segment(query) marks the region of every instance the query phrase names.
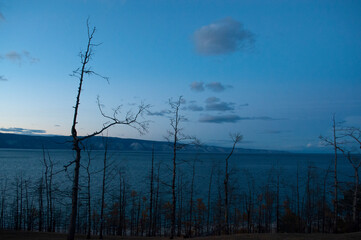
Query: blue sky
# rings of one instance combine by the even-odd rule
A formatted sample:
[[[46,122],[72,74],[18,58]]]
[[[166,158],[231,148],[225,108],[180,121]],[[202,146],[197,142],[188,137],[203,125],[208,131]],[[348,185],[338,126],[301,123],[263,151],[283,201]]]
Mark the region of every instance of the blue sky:
[[[108,111],[121,104],[123,112],[133,108],[142,101],[153,106],[144,119],[150,121],[149,132],[141,137],[135,130],[124,127],[114,127],[109,131],[110,136],[156,140],[163,140],[169,127],[168,100],[182,95],[186,101],[181,112],[189,120],[183,124],[185,134],[195,135],[206,144],[230,146],[229,133],[239,132],[245,137],[240,147],[284,150],[302,152],[314,152],[325,151],[319,142],[318,135],[330,135],[332,113],[347,125],[361,126],[361,1],[355,1],[136,1],[85,0],[73,1],[26,1],[10,0],[0,2],[0,131],[5,132],[69,135],[78,81],[68,75],[80,65],[78,53],[86,47],[86,18],[90,18],[91,25],[97,28],[95,42],[102,43],[96,50],[91,65],[95,71],[110,78],[110,85],[102,79],[93,77],[86,80],[80,108],[79,128],[80,134],[88,134],[100,128],[104,122],[97,108],[96,100],[98,95]]]

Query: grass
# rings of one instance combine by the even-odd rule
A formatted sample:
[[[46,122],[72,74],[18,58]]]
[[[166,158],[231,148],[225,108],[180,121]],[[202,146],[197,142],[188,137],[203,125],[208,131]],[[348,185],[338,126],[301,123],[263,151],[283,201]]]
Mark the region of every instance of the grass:
[[[357,240],[361,239],[361,231],[356,233],[336,234],[307,234],[291,233],[269,234],[240,234],[228,236],[222,236],[204,237],[192,238],[192,240],[204,240],[208,239],[221,240],[353,240]],[[66,239],[66,234],[56,233],[48,233],[13,231],[0,231],[0,239],[3,240],[64,240]],[[141,240],[170,239],[165,237],[154,237],[150,238],[146,237],[123,237],[105,236],[103,240],[118,240],[122,239],[127,240],[135,240],[139,239]],[[85,236],[79,235],[75,237],[77,240],[81,240],[85,239]],[[98,239],[97,236],[93,236],[92,239]],[[182,238],[174,238],[177,239],[184,239]]]

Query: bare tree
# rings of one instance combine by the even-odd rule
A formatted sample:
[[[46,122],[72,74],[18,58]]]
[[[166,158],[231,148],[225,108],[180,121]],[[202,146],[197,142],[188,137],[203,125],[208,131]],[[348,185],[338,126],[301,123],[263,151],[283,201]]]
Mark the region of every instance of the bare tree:
[[[44,177],[45,183],[46,199],[47,205],[46,209],[47,227],[47,231],[50,232],[53,230],[53,169],[54,165],[51,159],[49,152],[47,150],[47,158],[46,156],[44,146],[43,148],[43,163],[45,170]]]
[[[354,170],[354,177],[355,181],[354,192],[352,207],[352,220],[355,224],[356,220],[357,204],[357,200],[359,180],[359,169],[361,166],[361,160],[359,156],[359,151],[356,149],[361,149],[361,129],[353,127],[348,127],[340,128],[336,129],[336,125],[334,119],[333,122],[334,139],[333,141],[327,138],[319,137],[326,143],[333,146],[335,150],[335,155],[337,155],[337,150],[341,152],[351,165]],[[339,134],[343,141],[336,142],[336,131],[340,132]]]
[[[196,159],[193,160],[192,169],[192,175],[190,189],[189,211],[189,226],[188,230],[187,237],[192,237],[192,233],[193,219],[193,202],[194,185],[195,171],[195,167]]]
[[[173,166],[172,171],[172,181],[171,185],[172,191],[172,200],[171,223],[171,233],[170,237],[171,239],[175,236],[176,214],[176,185],[177,155],[177,151],[185,147],[185,143],[182,141],[192,141],[190,140],[196,141],[194,137],[187,136],[183,133],[183,129],[180,124],[185,121],[185,117],[180,114],[180,108],[185,99],[181,96],[175,101],[169,100],[170,112],[173,115],[170,119],[171,130],[168,131],[168,136],[166,137],[167,141],[172,143],[173,153],[172,162]]]
[[[361,149],[361,130],[358,128],[353,127],[343,128],[343,132],[342,136],[350,139],[355,142],[351,142],[347,140],[346,140],[345,144],[354,145],[352,144],[356,143],[356,145],[353,149],[350,145],[351,150],[346,149],[346,147],[342,147],[338,146],[337,148],[341,151],[346,158],[354,169],[354,180],[355,182],[353,199],[352,208],[352,220],[356,227],[356,215],[357,209],[358,195],[359,189],[358,191],[359,179],[359,168],[361,167],[361,163],[360,152],[356,149]]]
[[[72,75],[79,79],[79,83],[74,110],[73,123],[71,129],[71,135],[73,139],[73,149],[76,153],[75,160],[74,160],[65,166],[65,170],[71,165],[75,163],[72,192],[72,207],[67,239],[70,240],[74,240],[77,214],[78,200],[79,173],[81,156],[81,148],[80,143],[84,140],[100,134],[114,125],[127,125],[136,129],[140,132],[146,131],[148,123],[139,121],[139,118],[142,114],[149,106],[143,104],[139,105],[138,110],[135,114],[129,110],[122,121],[118,117],[120,111],[120,107],[115,109],[112,115],[107,115],[103,110],[98,97],[98,105],[101,115],[108,121],[103,124],[101,129],[83,137],[78,136],[77,128],[80,99],[83,83],[86,75],[96,75],[108,80],[92,70],[88,65],[93,55],[93,47],[100,45],[92,43],[96,28],[90,28],[89,21],[87,21],[88,39],[86,50],[80,53],[81,63],[81,67],[75,70]]]
[[[333,114],[332,121],[332,130],[333,134],[332,139],[326,138],[320,135],[320,139],[327,144],[333,146],[334,150],[334,198],[333,202],[334,208],[334,232],[337,233],[338,231],[338,183],[337,170],[337,166],[338,154],[337,156],[338,148],[338,142],[337,129],[337,125],[336,121],[335,114]]]
[[[153,234],[152,230],[153,222],[153,210],[154,186],[154,150],[154,144],[152,147],[152,156],[151,165],[150,182],[150,194],[149,199],[150,197],[149,214],[149,223],[148,236],[152,236]]]
[[[102,186],[101,203],[101,207],[100,220],[99,239],[103,239],[103,235],[104,217],[105,197],[106,176],[107,172],[107,163],[108,145],[108,139],[106,136],[105,140],[103,137],[104,145],[104,149],[103,168]]]
[[[39,210],[38,219],[39,217],[38,224],[38,229],[40,233],[43,229],[43,187],[43,175],[39,180],[39,184],[38,188],[39,198],[38,196],[39,202]]]
[[[233,145],[231,151],[226,158],[225,161],[226,166],[225,167],[225,177],[224,181],[225,193],[225,217],[225,229],[227,234],[229,234],[229,201],[228,196],[229,192],[229,188],[228,184],[229,180],[228,161],[232,155],[234,151],[235,147],[238,142],[242,140],[242,135],[238,134],[240,133],[234,133],[236,134],[231,134],[231,138],[233,142]]]
[[[91,217],[91,174],[90,169],[92,157],[91,159],[91,147],[86,146],[84,148],[87,154],[88,161],[86,167],[85,165],[85,169],[87,174],[86,178],[87,182],[87,187],[86,185],[87,191],[86,195],[87,201],[87,228],[86,239],[90,239],[92,223],[91,225]]]
[[[208,193],[207,210],[207,234],[209,234],[210,215],[211,205],[211,194],[212,184],[212,180],[215,168],[215,165],[213,165],[211,170],[209,182]]]
[[[5,226],[5,211],[6,207],[5,206],[8,187],[8,181],[6,178],[3,183],[2,181],[1,188],[1,204],[0,221],[0,229],[3,229]]]

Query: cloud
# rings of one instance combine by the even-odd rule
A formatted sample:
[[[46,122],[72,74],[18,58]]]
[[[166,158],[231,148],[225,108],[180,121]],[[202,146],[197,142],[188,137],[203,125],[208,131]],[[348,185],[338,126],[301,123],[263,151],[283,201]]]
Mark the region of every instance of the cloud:
[[[234,106],[235,104],[231,102],[221,102],[219,98],[215,97],[210,97],[206,99],[206,107],[205,107],[207,111],[225,111],[234,110]]]
[[[32,57],[28,51],[24,50],[23,53],[23,55],[27,58],[30,63],[35,63],[39,62],[39,59],[37,58]]]
[[[262,116],[258,117],[241,117],[240,120],[262,120],[266,121],[279,120],[283,120],[281,119],[277,119],[266,116]]]
[[[243,104],[240,104],[239,107],[246,107],[250,105],[247,103]]]
[[[241,49],[245,48],[246,45],[253,45],[254,41],[254,37],[253,33],[248,30],[244,29],[242,23],[235,20],[230,17],[223,19],[202,27],[194,32],[194,37],[195,49],[199,54],[206,55],[218,55],[231,53]]]
[[[8,52],[5,56],[6,59],[16,62],[20,62],[22,58],[21,54],[17,53],[19,52],[12,51],[10,52]]]
[[[230,114],[228,115],[216,115],[218,116],[210,115],[203,115],[199,120],[199,122],[218,123],[230,122],[233,123],[244,120],[261,120],[266,121],[275,120],[279,120],[281,119],[276,119],[269,117],[265,116],[259,117],[241,117],[237,115]]]
[[[170,113],[170,111],[168,110],[160,110],[162,111],[154,112],[148,111],[147,114],[149,116],[164,116]]]
[[[206,85],[207,89],[208,89],[214,92],[221,92],[225,90],[227,88],[232,88],[232,86],[231,85],[225,86],[223,85],[219,82],[212,82],[210,83],[209,83]]]
[[[215,103],[220,101],[220,99],[216,97],[210,97],[206,99],[206,103],[208,104]]]
[[[190,84],[190,89],[193,91],[198,92],[202,92],[206,89],[214,92],[222,92],[228,88],[233,88],[233,86],[229,85],[226,86],[219,82],[215,82],[207,83],[205,86],[204,82],[199,82],[195,81]]]
[[[200,106],[193,102],[193,103],[190,104],[187,109],[193,111],[202,111],[205,109],[201,106]]]
[[[37,134],[46,133],[46,131],[44,130],[27,129],[22,128],[0,128],[0,131],[5,132],[16,133],[28,135],[26,134]]]
[[[208,115],[203,115],[205,116],[201,116],[201,119],[200,117],[199,122],[210,123],[234,123],[240,120],[241,119],[239,116],[235,115],[220,115],[216,116]]]
[[[0,75],[0,81],[7,81],[9,79],[7,79],[2,75]]]
[[[36,63],[39,62],[39,59],[32,56],[31,55],[28,51],[25,50],[21,52],[13,51],[11,51],[7,53],[6,53],[4,57],[0,55],[0,59],[6,58],[4,59],[20,64],[24,62],[25,61],[32,63]]]
[[[192,82],[190,86],[191,90],[198,92],[200,92],[204,91],[204,85],[203,87],[204,83],[202,82],[198,82],[194,81],[196,82]]]

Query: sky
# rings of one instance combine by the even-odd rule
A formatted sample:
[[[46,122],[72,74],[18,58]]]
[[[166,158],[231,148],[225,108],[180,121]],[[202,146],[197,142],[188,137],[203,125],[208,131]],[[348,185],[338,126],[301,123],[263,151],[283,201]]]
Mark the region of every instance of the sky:
[[[128,111],[135,111],[141,101],[152,106],[142,119],[149,122],[148,133],[141,135],[135,130],[126,126],[115,126],[109,132],[109,136],[164,141],[170,128],[169,99],[175,100],[182,96],[184,100],[180,113],[187,119],[181,124],[184,134],[195,136],[204,144],[231,147],[230,133],[239,133],[244,136],[239,146],[245,148],[282,150],[297,152],[321,152],[330,150],[319,141],[319,135],[331,136],[332,114],[345,125],[361,127],[361,1],[267,1],[187,0],[183,1],[157,0],[132,1],[128,0],[56,0],[52,1],[0,0],[0,131],[9,133],[55,135],[70,135],[73,113],[78,84],[78,79],[69,75],[80,66],[79,53],[86,49],[87,39],[86,21],[89,17],[90,27],[96,27],[94,43],[102,43],[95,48],[90,65],[94,71],[109,78],[109,82],[94,76],[85,79],[81,100],[78,125],[80,135],[90,134],[100,129],[105,121],[100,114],[97,103],[98,95],[106,113],[112,113],[112,109],[121,106],[121,117]]]

